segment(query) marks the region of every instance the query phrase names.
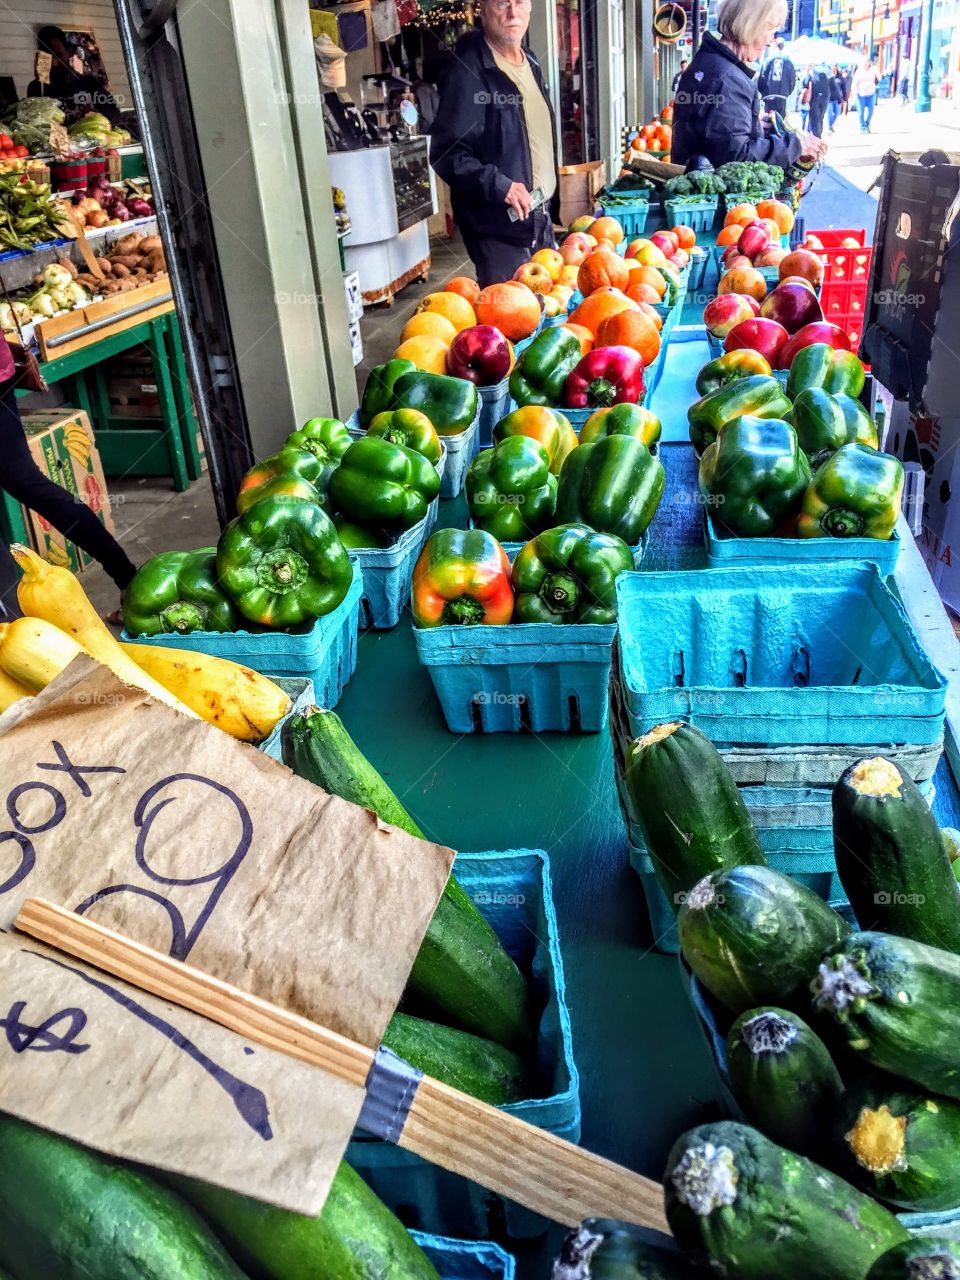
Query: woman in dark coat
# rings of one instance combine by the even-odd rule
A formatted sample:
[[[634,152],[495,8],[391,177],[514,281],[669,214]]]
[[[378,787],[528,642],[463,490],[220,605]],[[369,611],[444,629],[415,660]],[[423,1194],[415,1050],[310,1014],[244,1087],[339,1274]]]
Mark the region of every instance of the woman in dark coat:
[[[776,136],[762,120],[762,101],[759,93],[757,61],[787,17],[787,0],[722,0],[717,14],[718,36],[705,32],[699,49],[682,77],[675,98],[671,159],[678,164],[685,164],[692,156],[703,155],[716,167],[731,161],[760,161],[786,168],[799,158],[818,160],[826,148],[820,139],[804,132]]]

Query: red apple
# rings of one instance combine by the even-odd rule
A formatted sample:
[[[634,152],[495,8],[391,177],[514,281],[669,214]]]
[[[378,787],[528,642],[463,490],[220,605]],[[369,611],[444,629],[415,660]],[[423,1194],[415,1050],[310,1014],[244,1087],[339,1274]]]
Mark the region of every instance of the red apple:
[[[686,266],[689,259],[678,251],[678,253],[670,256],[667,261],[675,266],[678,270],[682,271]]]
[[[668,258],[674,254],[679,246],[679,241],[671,233],[664,231],[657,231],[649,236],[650,241],[658,247],[664,254]]]
[[[753,268],[753,262],[748,256],[739,253],[730,257],[725,263],[726,272],[744,268]]]
[[[779,284],[799,284],[806,288],[816,296],[816,290],[813,284],[804,277],[792,275],[787,276],[780,280]]]
[[[805,277],[815,286],[819,286],[823,280],[824,268],[821,258],[814,252],[808,248],[801,247],[790,252],[780,263],[779,272],[781,280],[792,275],[799,275]]]
[[[725,338],[730,331],[741,322],[751,319],[756,313],[751,305],[754,300],[743,295],[729,293],[716,296],[705,306],[703,316],[705,327],[714,337]]]
[[[791,336],[789,340],[780,353],[780,362],[779,367],[789,369],[791,362],[799,350],[816,343],[824,343],[838,350],[852,350],[851,342],[848,334],[838,326],[825,321],[820,321],[807,324]]]
[[[789,335],[782,325],[771,319],[759,318],[752,318],[740,322],[727,335],[724,342],[725,351],[748,349],[756,351],[763,355],[773,367],[777,366],[780,353],[788,341]]]
[[[721,256],[721,261],[725,268],[732,258],[736,256],[742,256],[736,244],[727,247]]]
[[[760,316],[779,322],[791,335],[796,333],[806,325],[823,320],[823,314],[820,302],[813,290],[805,285],[799,284],[780,283],[763,301],[760,310]]]
[[[486,325],[478,325],[461,330],[453,340],[447,353],[447,370],[451,376],[461,378],[482,386],[489,386],[500,382],[511,369],[511,351],[509,342],[497,327]]]
[[[677,249],[673,255],[670,255],[671,258],[679,258],[685,266],[690,261],[690,253],[682,247]]]
[[[747,225],[738,240],[737,245],[738,250],[753,261],[758,254],[770,247],[770,238],[766,229],[756,225]]]
[[[771,244],[768,248],[764,250],[755,257],[754,261],[754,265],[758,267],[779,266],[779,264],[786,255],[786,250],[779,246]]]

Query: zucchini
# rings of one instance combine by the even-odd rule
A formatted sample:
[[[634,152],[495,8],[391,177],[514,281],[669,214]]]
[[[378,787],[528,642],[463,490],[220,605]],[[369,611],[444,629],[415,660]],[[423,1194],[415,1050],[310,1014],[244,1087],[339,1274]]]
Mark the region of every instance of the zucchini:
[[[341,1161],[320,1216],[302,1216],[202,1182],[178,1177],[172,1180],[225,1242],[255,1280],[401,1280],[438,1280],[437,1273],[410,1234],[349,1165]],[[173,1271],[165,1279],[173,1280]]]
[[[529,1095],[526,1067],[521,1058],[503,1046],[466,1032],[427,1021],[398,1012],[394,1014],[383,1037],[383,1044],[412,1066],[454,1088],[496,1106],[515,1102]]]
[[[737,1014],[758,1005],[787,1003],[809,980],[824,952],[850,931],[847,923],[812,891],[768,867],[742,866],[708,875],[688,893],[678,919],[681,951],[693,973],[715,997]]]
[[[677,1252],[651,1244],[640,1228],[614,1220],[597,1218],[586,1220],[567,1236],[553,1265],[551,1280],[696,1280],[706,1274],[688,1262]]]
[[[525,978],[477,907],[452,874],[422,942],[409,977],[409,987],[426,1009],[466,1030],[514,1049],[526,1049],[532,1044],[530,999]],[[328,792],[375,812],[382,819],[421,839],[425,837],[395,794],[360,751],[335,713],[313,707],[307,715],[292,716],[282,729],[283,761],[297,774]]]
[[[0,1114],[0,1264],[24,1280],[107,1280],[244,1280],[244,1275],[199,1216],[173,1192],[138,1169],[127,1167],[51,1132],[29,1125],[8,1114]]]
[[[960,895],[941,833],[926,800],[910,777],[889,759],[877,757],[858,761],[843,773],[832,794],[834,846],[838,873],[861,928],[895,934],[960,953]]]
[[[881,1257],[871,1268],[866,1280],[960,1280],[960,1244],[945,1238],[939,1238],[918,1236],[905,1243],[896,1246]]]
[[[625,780],[633,815],[641,831],[662,890],[676,912],[688,891],[710,872],[746,864],[764,865],[766,860],[750,815],[736,785],[720,754],[706,736],[689,724],[677,722],[658,725],[628,746],[625,762]]]
[[[746,1011],[733,1024],[727,1038],[727,1066],[732,1092],[747,1121],[770,1139],[794,1151],[815,1158],[826,1148],[825,1137],[844,1084],[824,1042],[797,1014],[779,1008],[769,1007]]]
[[[915,941],[880,933],[853,933],[828,950],[811,984],[814,1008],[840,1024],[850,1048],[871,1065],[948,1097],[960,1099],[960,956]]]
[[[768,1280],[809,1276],[822,1280],[863,1280],[873,1262],[889,1249],[909,1239],[908,1233],[892,1213],[833,1173],[803,1157],[778,1146],[750,1127],[728,1121],[700,1126],[683,1135],[671,1150],[664,1179],[666,1216],[678,1245],[695,1261],[714,1268],[718,1275],[741,1280]]]
[[[960,831],[954,828],[942,828],[940,832],[951,867],[955,879],[960,880]]]
[[[857,1082],[842,1096],[832,1125],[834,1140],[841,1159],[840,1171],[857,1185],[875,1197],[906,1210],[921,1212],[943,1211],[960,1205],[960,1104],[885,1077]]]

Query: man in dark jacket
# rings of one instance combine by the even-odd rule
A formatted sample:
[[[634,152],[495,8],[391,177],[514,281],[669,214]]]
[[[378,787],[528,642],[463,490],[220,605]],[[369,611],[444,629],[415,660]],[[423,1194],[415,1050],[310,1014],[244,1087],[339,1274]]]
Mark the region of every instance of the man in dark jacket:
[[[692,156],[703,155],[716,167],[731,161],[762,161],[785,169],[799,158],[819,158],[825,148],[820,141],[803,132],[777,135],[761,120],[761,104],[755,62],[781,22],[776,17],[771,29],[755,31],[738,26],[746,6],[735,0],[725,0],[719,9],[720,37],[705,31],[699,50],[681,80],[675,100],[671,158],[675,164],[685,164]]]
[[[810,107],[810,132],[818,138],[822,138],[825,115],[830,99],[830,81],[826,71],[823,67],[817,67],[814,71],[811,84]]]
[[[759,76],[759,90],[766,110],[786,116],[787,102],[796,87],[796,73],[793,62],[783,54],[784,43],[783,39],[778,39],[773,54],[764,65]]]
[[[538,60],[522,43],[530,21],[531,0],[481,0],[482,32],[468,32],[457,44],[456,57],[443,79],[439,109],[431,131],[431,165],[450,188],[452,209],[481,286],[510,279],[518,266],[540,247],[554,246],[553,214],[559,215],[558,184],[554,115]],[[534,208],[533,194],[539,190],[543,200]]]

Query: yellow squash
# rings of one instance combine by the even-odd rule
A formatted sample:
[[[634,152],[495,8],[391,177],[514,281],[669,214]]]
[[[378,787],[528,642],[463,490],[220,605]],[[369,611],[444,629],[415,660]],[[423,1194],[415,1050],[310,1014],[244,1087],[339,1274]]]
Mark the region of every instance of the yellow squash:
[[[241,740],[255,742],[266,738],[279,720],[289,711],[291,703],[287,694],[268,678],[247,667],[215,656],[168,647],[139,644],[121,644],[123,651],[154,678],[205,720]]]
[[[0,712],[5,711],[8,707],[22,698],[32,696],[32,691],[12,678],[0,668]]]
[[[197,718],[196,713],[175,697],[161,684],[145,673],[122,649],[87,597],[75,575],[67,569],[49,564],[33,551],[21,544],[13,544],[9,550],[25,574],[18,585],[18,601],[25,614],[46,620],[74,638],[92,657],[106,666],[121,680],[144,691],[191,718]]]
[[[3,626],[0,636],[0,669],[34,693],[44,689],[76,656],[86,651],[73,638],[42,618],[22,616]]]

